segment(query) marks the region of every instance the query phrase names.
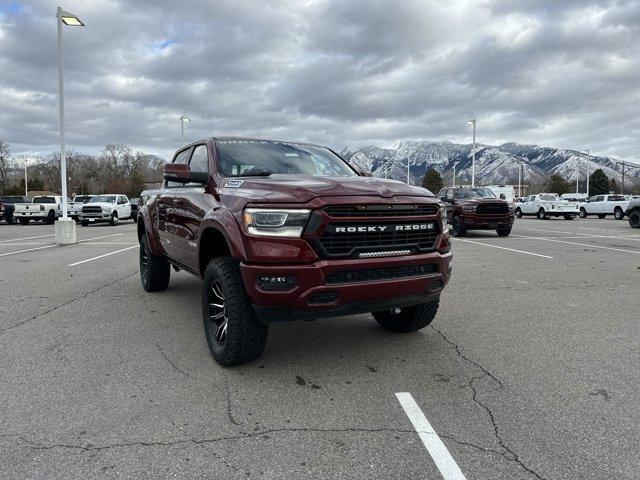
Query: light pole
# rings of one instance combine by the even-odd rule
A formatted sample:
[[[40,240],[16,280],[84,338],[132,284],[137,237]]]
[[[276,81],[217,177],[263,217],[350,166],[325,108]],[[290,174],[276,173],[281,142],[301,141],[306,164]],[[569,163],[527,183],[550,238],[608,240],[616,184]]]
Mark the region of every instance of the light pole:
[[[586,194],[588,198],[589,196],[589,187],[590,177],[589,179],[590,173],[590,150],[586,148],[585,152],[587,156],[587,170],[586,189]]]
[[[472,159],[472,171],[471,186],[475,188],[475,157],[476,135],[476,124],[477,122],[475,118],[472,119],[466,122],[466,125],[473,125],[473,136]]]
[[[179,119],[181,123],[181,143],[184,143],[184,123],[185,121],[190,122],[191,120],[183,114],[183,115],[180,116]]]
[[[521,163],[519,163],[518,172],[518,196],[521,197],[522,197],[522,174],[523,164]]]
[[[55,235],[56,243],[66,244],[75,243],[76,239],[75,221],[67,216],[67,182],[66,163],[65,140],[65,122],[64,99],[63,59],[62,36],[62,25],[73,26],[84,26],[84,23],[75,15],[64,11],[61,7],[57,7],[57,45],[59,77],[59,105],[60,127],[60,160],[61,188],[62,218],[56,222]]]
[[[579,192],[579,158],[576,158],[576,194],[580,193]]]
[[[455,187],[456,171],[456,163],[454,163],[453,168],[453,174],[452,183],[452,187]]]

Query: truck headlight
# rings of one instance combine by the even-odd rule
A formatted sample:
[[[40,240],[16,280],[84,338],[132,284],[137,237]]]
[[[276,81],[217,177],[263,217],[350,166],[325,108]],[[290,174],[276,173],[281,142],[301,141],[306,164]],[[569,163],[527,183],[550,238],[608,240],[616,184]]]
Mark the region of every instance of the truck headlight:
[[[249,233],[255,235],[282,237],[300,237],[307,222],[311,211],[308,209],[274,209],[248,208],[244,210],[243,219]]]
[[[462,207],[463,212],[475,212],[477,207],[476,205],[466,205]]]

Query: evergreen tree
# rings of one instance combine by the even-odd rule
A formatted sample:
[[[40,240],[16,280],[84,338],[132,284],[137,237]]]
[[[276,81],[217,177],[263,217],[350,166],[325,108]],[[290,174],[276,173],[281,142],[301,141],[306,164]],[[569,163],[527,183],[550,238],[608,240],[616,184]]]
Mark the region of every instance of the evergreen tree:
[[[615,178],[611,178],[610,181],[610,191],[614,193],[617,193],[618,191],[618,187]]]
[[[558,174],[555,174],[550,177],[545,186],[545,190],[551,193],[556,193],[559,195],[570,192],[570,186],[568,182]]]
[[[609,179],[606,175],[602,169],[597,169],[590,175],[589,196],[599,195],[604,194],[608,194],[610,189],[610,183]]]
[[[422,186],[430,191],[435,194],[437,194],[443,186],[443,180],[441,176],[434,168],[430,167],[425,174],[423,179]]]

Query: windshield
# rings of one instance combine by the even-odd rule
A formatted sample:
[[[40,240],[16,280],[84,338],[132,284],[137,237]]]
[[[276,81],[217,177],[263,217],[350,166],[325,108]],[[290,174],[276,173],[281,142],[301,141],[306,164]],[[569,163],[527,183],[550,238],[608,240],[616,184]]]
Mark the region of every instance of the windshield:
[[[495,198],[495,195],[489,189],[485,188],[465,188],[456,190],[455,194],[455,198],[458,199],[481,198],[487,198],[485,197]]]
[[[115,203],[116,199],[116,196],[104,195],[99,195],[91,197],[90,202],[95,203]]]
[[[84,195],[82,196],[78,196],[74,197],[74,202],[80,202],[85,203],[89,202],[92,197],[93,196],[88,195]]]
[[[326,148],[309,145],[273,141],[251,140],[216,140],[216,148],[220,173],[225,176],[267,176],[271,174],[291,174],[351,177],[358,175],[345,162]]]

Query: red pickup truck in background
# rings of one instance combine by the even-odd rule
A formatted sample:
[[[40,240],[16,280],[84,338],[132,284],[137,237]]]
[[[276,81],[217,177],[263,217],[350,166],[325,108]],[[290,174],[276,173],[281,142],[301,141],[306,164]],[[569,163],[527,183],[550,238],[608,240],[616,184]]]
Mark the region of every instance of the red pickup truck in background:
[[[441,292],[450,278],[450,240],[443,209],[430,192],[397,181],[372,178],[356,171],[330,149],[310,144],[227,137],[203,139],[181,148],[164,168],[165,188],[143,193],[144,204],[139,211],[140,269],[142,284],[147,292],[167,289],[172,266],[203,278],[202,312],[206,337],[213,357],[223,366],[235,365],[260,358],[265,348],[269,323],[371,312],[381,327],[397,332],[411,332],[427,326],[436,316]]]

